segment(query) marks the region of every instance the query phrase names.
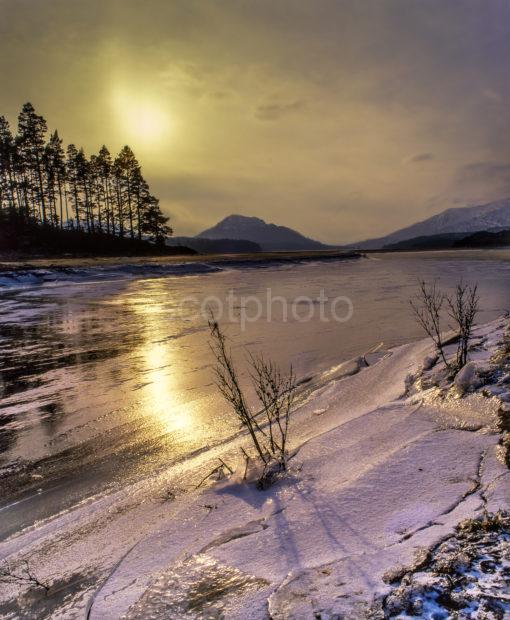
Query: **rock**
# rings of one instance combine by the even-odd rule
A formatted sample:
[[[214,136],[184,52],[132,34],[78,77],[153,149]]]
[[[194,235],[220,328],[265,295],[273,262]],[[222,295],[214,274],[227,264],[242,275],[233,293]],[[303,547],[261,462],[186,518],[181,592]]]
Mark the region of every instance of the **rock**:
[[[477,371],[476,364],[473,362],[468,362],[457,374],[454,380],[454,384],[460,395],[462,395],[471,390],[473,390],[480,386],[481,383]]]
[[[356,374],[363,368],[368,366],[368,365],[363,355],[358,357],[350,360],[348,360],[339,366],[332,372],[328,373],[329,377],[334,380],[342,379]]]
[[[488,378],[494,375],[498,368],[495,364],[488,362],[481,362],[483,363],[477,362],[477,371],[479,376]]]
[[[350,361],[350,366],[352,367],[352,370],[350,374],[356,374],[356,372],[358,372],[363,368],[367,367],[368,365],[366,360],[363,355],[358,357]],[[349,368],[349,363],[347,363],[345,368]]]
[[[426,357],[425,358],[422,365],[422,369],[423,371],[427,371],[433,368],[433,367],[437,362],[439,358],[439,357],[436,353],[435,355],[431,355]]]

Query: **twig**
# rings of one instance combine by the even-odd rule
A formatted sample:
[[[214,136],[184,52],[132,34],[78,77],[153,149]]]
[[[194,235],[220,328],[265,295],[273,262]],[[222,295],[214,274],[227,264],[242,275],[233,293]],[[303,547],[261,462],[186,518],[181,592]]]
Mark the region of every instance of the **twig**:
[[[218,457],[220,462],[221,462],[224,467],[231,473],[229,474],[233,474],[234,472],[231,467],[226,464],[220,457]]]
[[[200,488],[208,478],[209,478],[214,474],[220,469],[224,466],[223,465],[219,465],[221,466],[218,466],[209,472],[200,482],[195,488],[196,489]]]
[[[243,476],[243,480],[246,480],[247,477],[248,467],[249,462],[250,458],[246,451],[245,451],[243,447],[241,447],[241,451],[242,451],[245,458],[245,468]]]
[[[235,471],[229,466],[220,458],[218,457],[221,464],[209,472],[200,482],[195,488],[196,489],[200,488],[208,478],[210,478],[213,474],[218,473],[224,469],[222,468],[226,468],[232,475]]]

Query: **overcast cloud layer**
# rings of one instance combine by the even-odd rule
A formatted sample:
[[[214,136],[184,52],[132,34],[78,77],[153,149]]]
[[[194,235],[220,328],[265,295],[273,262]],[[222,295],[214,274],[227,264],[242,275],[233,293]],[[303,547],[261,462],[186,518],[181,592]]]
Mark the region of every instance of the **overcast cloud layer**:
[[[484,202],[510,195],[510,3],[506,0],[293,0],[181,0],[0,0],[0,111],[14,121],[23,102],[29,99],[66,141],[83,145],[89,154],[105,143],[114,151],[127,141],[134,149],[177,234],[195,234],[230,213],[255,215],[279,224],[285,224],[326,242],[347,242],[384,234],[450,207]],[[154,105],[168,121],[159,140],[147,141],[132,130],[125,110],[134,102],[143,101]]]

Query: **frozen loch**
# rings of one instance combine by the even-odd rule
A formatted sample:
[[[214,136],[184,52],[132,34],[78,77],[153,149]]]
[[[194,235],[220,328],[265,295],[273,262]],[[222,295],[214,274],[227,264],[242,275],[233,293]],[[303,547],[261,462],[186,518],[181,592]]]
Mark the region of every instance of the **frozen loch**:
[[[120,346],[115,359],[121,374],[110,374],[111,357],[99,354],[106,334],[98,331],[96,357],[87,363],[40,369],[39,382],[27,376],[24,392],[7,392],[3,405],[21,412],[11,423],[11,442],[1,467],[5,498],[0,510],[2,521],[0,611],[1,618],[226,618],[230,619],[431,618],[505,618],[510,614],[508,581],[510,472],[508,468],[510,320],[496,311],[477,327],[470,347],[471,366],[459,377],[445,380],[430,341],[414,337],[410,343],[384,347],[364,360],[360,357],[368,342],[331,364],[334,352],[324,345],[323,371],[310,375],[311,358],[300,357],[299,375],[306,378],[291,423],[289,472],[263,491],[244,479],[245,464],[239,448],[247,446],[246,437],[235,425],[229,433],[213,435],[208,417],[192,438],[190,427],[171,426],[177,415],[198,415],[197,410],[220,411],[222,406],[210,390],[186,391],[186,368],[179,388],[169,359],[166,367],[156,355],[161,346],[198,343],[198,330],[189,325],[162,341],[170,326],[161,319],[163,280],[150,280],[152,306],[145,301],[143,318],[154,330],[143,332],[143,323],[125,320],[117,307],[118,321],[110,326],[119,342],[122,329],[134,328],[129,352]],[[23,453],[27,435],[42,432],[30,408],[37,399],[46,406],[62,384],[62,372],[78,379],[80,371],[100,388],[85,395],[64,393],[67,416],[43,427],[46,455]],[[105,281],[95,285],[96,298],[77,308],[94,339],[94,311],[108,314],[121,295],[134,307],[144,299],[137,283],[105,293]],[[23,290],[27,311],[24,320],[29,326],[70,303],[58,287],[49,291]],[[172,392],[156,392],[163,380],[175,386],[174,394],[190,394],[188,403],[179,396],[166,423],[166,444],[161,445],[162,422],[153,428],[146,417],[158,404],[156,396],[172,399]],[[266,271],[263,278],[285,278],[289,287],[295,274],[313,276],[313,266],[303,266],[284,272],[278,269]],[[309,337],[320,338],[316,325],[296,324],[303,336],[298,351]],[[172,280],[173,296],[178,287],[196,287],[197,279]],[[239,277],[232,272],[206,275],[217,282]],[[384,339],[391,342],[392,322],[378,325]],[[208,368],[196,368],[193,381],[207,377]],[[220,457],[232,471],[217,474]],[[77,329],[67,314],[66,328],[76,337]],[[259,271],[246,275],[252,290]],[[4,318],[14,311],[5,297]],[[332,280],[338,278],[339,268],[330,267]],[[155,357],[145,359],[149,342]],[[248,330],[244,336],[248,342],[256,332]],[[13,492],[14,479],[24,492]],[[293,357],[290,343],[284,355]],[[266,325],[266,337],[275,326]]]

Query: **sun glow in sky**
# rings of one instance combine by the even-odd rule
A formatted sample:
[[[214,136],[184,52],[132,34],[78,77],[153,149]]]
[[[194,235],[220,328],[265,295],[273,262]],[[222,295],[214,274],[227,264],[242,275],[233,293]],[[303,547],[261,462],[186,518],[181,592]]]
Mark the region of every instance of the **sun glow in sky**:
[[[310,2],[295,0],[146,0],[88,0],[79,3],[66,0],[0,0],[0,114],[6,114],[13,125],[24,101],[30,101],[67,143],[79,144],[90,155],[106,144],[114,154],[126,143],[132,147],[152,188],[177,235],[197,234],[231,213],[258,216],[330,243],[353,242],[382,235],[451,207],[478,204],[510,195],[510,80],[508,68],[510,53],[510,3],[506,0],[317,0]]]
[[[137,145],[144,147],[154,147],[161,146],[169,137],[171,126],[169,111],[157,98],[147,93],[139,94],[129,93],[125,90],[119,89],[114,94],[112,102],[119,125],[119,131],[125,136],[125,140],[131,144],[135,150]]]

